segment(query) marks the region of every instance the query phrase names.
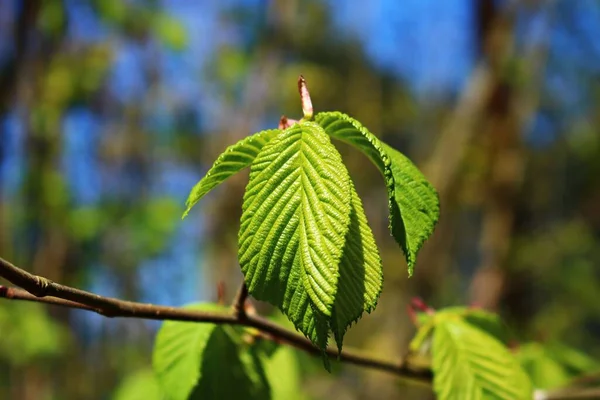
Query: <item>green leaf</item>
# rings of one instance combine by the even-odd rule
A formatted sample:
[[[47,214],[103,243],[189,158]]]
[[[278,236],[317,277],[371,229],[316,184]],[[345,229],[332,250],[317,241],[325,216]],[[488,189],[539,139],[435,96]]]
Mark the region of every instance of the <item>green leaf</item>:
[[[409,269],[409,275],[412,275],[417,254],[427,238],[431,236],[439,217],[439,200],[437,192],[415,165],[404,155],[382,142],[383,147],[390,158],[395,185],[394,198],[391,209],[391,226],[392,233],[401,246],[406,256]]]
[[[556,343],[556,342],[545,346],[552,356],[552,357],[558,361],[574,376],[585,373],[588,373],[596,371],[600,371],[600,363],[599,361],[580,351],[560,343]]]
[[[117,389],[113,397],[113,400],[161,400],[166,398],[162,394],[157,382],[155,375],[151,369],[143,369],[127,376]]]
[[[437,193],[414,164],[403,155],[381,141],[356,120],[342,113],[336,112],[324,112],[316,115],[315,119],[329,135],[352,145],[364,152],[379,169],[384,176],[389,198],[390,220],[390,231],[403,250],[407,261],[410,276],[412,275],[417,254],[426,239],[431,235],[439,217],[439,201]]]
[[[528,375],[534,387],[538,389],[551,389],[560,387],[564,385],[570,380],[571,376],[562,365],[549,354],[543,346],[537,343],[529,343],[520,346],[516,355],[525,371]]]
[[[368,223],[361,200],[351,182],[351,206],[350,223],[339,271],[338,290],[334,305],[331,326],[340,353],[342,349],[343,336],[350,325],[361,317],[364,311],[370,312],[375,309],[383,286],[383,274],[381,258],[371,229]]]
[[[249,350],[241,341],[241,329],[235,329],[230,326],[220,326],[215,329],[210,337],[203,355],[201,368],[202,376],[189,398],[195,400],[216,399],[249,399],[262,400],[271,398],[269,384],[259,355],[252,346]]]
[[[505,325],[498,315],[477,308],[458,306],[456,307],[449,307],[439,310],[432,314],[421,312],[416,313],[419,328],[410,343],[410,349],[412,357],[417,357],[424,362],[429,362],[431,358],[431,345],[433,333],[437,325],[448,320],[460,320],[477,328],[494,337],[505,345],[508,341],[509,335]]]
[[[265,372],[271,387],[271,398],[274,400],[282,399],[289,400],[303,400],[308,398],[302,389],[300,366],[294,349],[288,346],[279,346],[270,357],[265,357],[263,363]]]
[[[458,399],[462,400],[477,399],[499,399],[508,400],[532,398],[532,391],[530,382],[516,359],[501,342],[477,328],[457,318],[447,318],[437,323],[434,332],[432,352],[433,356],[434,389],[439,399]]]
[[[562,387],[572,380],[583,374],[596,372],[600,370],[600,364],[583,353],[559,343],[543,344],[532,342],[521,345],[518,350],[517,356],[523,368],[529,376],[534,386],[539,389],[552,389]]]
[[[265,144],[282,131],[276,129],[260,132],[248,137],[229,147],[219,156],[205,176],[197,183],[191,191],[186,202],[186,209],[183,215],[184,218],[197,202],[212,189],[234,174],[249,166],[258,154]]]
[[[289,128],[265,145],[252,164],[249,181],[244,197],[239,235],[239,259],[249,293],[257,299],[277,305],[295,325],[321,349],[326,347],[330,320],[338,288],[339,266],[350,222],[351,200],[350,178],[338,152],[320,126],[312,122],[302,122]]]
[[[447,307],[440,310],[436,311],[434,315],[430,317],[439,322],[446,319],[452,319],[457,317],[479,329],[494,337],[501,342],[505,344],[508,342],[510,336],[507,328],[505,324],[498,315],[479,308],[460,306],[456,306],[454,307]]]
[[[229,326],[204,323],[166,321],[158,333],[153,352],[153,366],[160,386],[169,399],[177,400],[192,399],[210,399],[233,398],[264,399],[269,397],[269,389],[259,358],[245,348],[241,340],[242,329]],[[215,312],[230,312],[229,308],[210,304],[194,304],[185,308]]]
[[[430,318],[420,325],[419,326],[415,335],[409,344],[409,348],[411,352],[415,353],[419,353],[425,357],[430,357],[430,341],[435,325],[433,318]],[[421,315],[426,315],[428,314],[422,313],[418,313]]]

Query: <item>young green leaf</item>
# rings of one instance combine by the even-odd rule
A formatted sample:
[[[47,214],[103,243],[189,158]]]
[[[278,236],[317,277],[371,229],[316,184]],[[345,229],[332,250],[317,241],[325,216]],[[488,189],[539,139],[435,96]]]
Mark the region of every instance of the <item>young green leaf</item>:
[[[403,155],[381,141],[356,120],[340,112],[324,112],[316,115],[315,119],[330,136],[350,144],[365,153],[383,174],[388,191],[390,215],[390,231],[403,250],[407,261],[410,276],[413,271],[417,254],[424,242],[431,234],[439,217],[439,201],[437,193],[414,164]]]
[[[368,222],[359,196],[351,182],[351,203],[350,226],[347,235],[339,270],[338,291],[334,305],[331,326],[340,353],[342,349],[343,336],[350,325],[361,317],[364,311],[370,312],[375,309],[383,284],[383,275],[382,264],[374,237]]]
[[[239,235],[239,259],[249,293],[257,299],[267,301],[278,306],[290,319],[294,325],[322,349],[326,346],[328,326],[338,288],[339,266],[350,221],[350,178],[338,152],[320,126],[312,122],[302,122],[289,128],[265,145],[252,164],[249,181],[244,197]]]
[[[186,202],[186,209],[183,215],[183,219],[198,201],[212,189],[234,174],[249,166],[266,143],[282,132],[278,129],[267,130],[262,131],[246,138],[229,147],[219,156],[205,176],[194,186],[190,193]]]
[[[504,344],[508,343],[510,336],[506,325],[497,314],[478,308],[462,306],[455,306],[453,307],[448,307],[438,310],[431,316],[429,316],[430,319],[435,320],[434,323],[448,319],[459,318],[464,321],[492,336]]]
[[[418,329],[409,346],[412,357],[418,357],[422,361],[430,361],[431,355],[431,345],[433,334],[437,325],[448,320],[460,320],[471,325],[492,336],[504,344],[508,343],[509,333],[505,325],[498,315],[481,309],[462,306],[444,308],[433,313],[419,312],[416,315],[419,322]]]
[[[246,354],[239,335],[242,329],[229,326],[219,326],[214,324],[173,321],[166,321],[158,333],[153,352],[153,367],[162,390],[170,399],[177,400],[207,398],[239,398],[260,399],[269,398],[269,387],[258,359],[250,357]],[[225,307],[209,304],[194,304],[187,308],[209,311],[230,311]]]
[[[434,390],[440,400],[457,399],[464,400],[489,398],[506,400],[523,399],[532,399],[531,383],[516,359],[503,344],[493,337],[464,321],[458,318],[446,318],[436,323],[433,339],[432,353],[433,357]]]

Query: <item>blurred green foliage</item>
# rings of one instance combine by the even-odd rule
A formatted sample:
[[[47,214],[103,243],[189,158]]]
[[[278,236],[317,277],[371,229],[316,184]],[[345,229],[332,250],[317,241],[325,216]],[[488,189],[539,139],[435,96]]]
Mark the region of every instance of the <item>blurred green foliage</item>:
[[[58,358],[64,351],[68,342],[68,335],[66,329],[55,322],[46,312],[46,308],[38,304],[26,303],[5,305],[0,309],[0,332],[2,332],[2,339],[0,343],[0,355],[4,361],[22,367],[30,363],[46,363]]]

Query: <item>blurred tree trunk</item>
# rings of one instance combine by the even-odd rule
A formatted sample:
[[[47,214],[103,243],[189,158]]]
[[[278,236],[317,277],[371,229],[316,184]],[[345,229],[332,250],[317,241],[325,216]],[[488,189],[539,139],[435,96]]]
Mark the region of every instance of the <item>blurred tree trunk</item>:
[[[419,262],[422,267],[416,269],[416,276],[419,287],[418,293],[427,298],[436,293],[440,284],[437,277],[445,273],[451,263],[459,264],[453,260],[457,255],[453,248],[458,244],[457,239],[465,236],[465,232],[454,231],[463,208],[459,197],[463,174],[459,173],[465,164],[471,148],[477,142],[493,135],[503,135],[502,130],[492,132],[493,125],[488,124],[490,112],[500,113],[499,120],[503,121],[509,100],[508,89],[503,80],[502,69],[512,50],[512,29],[511,18],[512,10],[499,9],[493,0],[475,0],[472,4],[475,40],[479,54],[477,63],[452,115],[436,140],[437,143],[425,169],[425,173],[439,192],[442,214],[434,235],[423,249]],[[491,197],[485,201],[493,201]]]
[[[23,72],[27,67],[27,61],[31,51],[31,42],[30,38],[35,26],[40,6],[40,0],[26,0],[22,2],[20,11],[13,26],[12,37],[14,45],[13,56],[6,62],[4,67],[0,72],[0,118],[6,118],[12,107],[19,104],[18,90],[20,85],[19,83],[23,81]],[[1,192],[2,188],[0,186],[0,253],[5,254],[8,258],[12,254],[7,252],[13,247],[8,244],[11,240],[10,235],[10,223],[7,212],[6,197]],[[4,140],[0,140],[0,155],[6,154],[6,149],[2,148],[6,145]]]
[[[498,31],[491,36],[485,49],[487,59],[496,79],[493,95],[487,105],[485,123],[482,127],[487,160],[487,170],[483,177],[482,185],[483,197],[483,211],[482,230],[480,242],[481,262],[471,284],[471,299],[472,303],[491,310],[496,310],[503,295],[506,280],[506,265],[520,205],[518,201],[524,179],[526,159],[526,152],[522,140],[523,134],[528,128],[538,108],[540,88],[547,54],[547,44],[543,41],[538,41],[533,45],[526,43],[522,46],[524,50],[520,55],[513,51],[514,43],[512,21],[516,12],[510,12]],[[518,61],[523,67],[522,73],[525,79],[521,80],[507,73],[510,65],[514,65]],[[531,12],[543,13],[548,4],[532,4]],[[552,16],[547,12],[547,19]]]

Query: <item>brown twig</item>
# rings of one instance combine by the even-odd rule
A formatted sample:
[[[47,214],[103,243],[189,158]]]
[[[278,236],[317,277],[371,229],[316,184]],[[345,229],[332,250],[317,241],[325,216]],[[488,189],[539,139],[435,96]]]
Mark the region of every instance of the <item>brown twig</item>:
[[[245,307],[246,303],[249,293],[245,282],[242,283],[237,293],[233,303],[233,310],[237,318],[241,320],[245,319],[247,316]]]
[[[564,390],[560,389],[555,390],[551,391],[538,391],[537,394],[536,399],[545,400],[570,400],[577,399],[586,400],[596,399],[600,398],[600,388],[595,387],[593,388],[580,388]]]
[[[95,312],[106,317],[116,317],[164,320],[189,321],[203,323],[225,324],[252,327],[268,335],[280,343],[285,343],[315,356],[321,356],[322,352],[303,336],[288,330],[260,316],[247,314],[242,317],[235,311],[228,313],[215,313],[127,301],[103,296],[56,283],[42,277],[31,274],[0,258],[0,277],[24,289],[0,286],[0,298],[29,301]],[[403,360],[395,362],[381,360],[350,350],[344,350],[339,355],[336,349],[330,348],[326,352],[330,358],[338,359],[342,362],[390,373],[403,378],[426,382],[430,382],[432,378],[431,370],[414,369]],[[247,289],[244,284],[236,297],[235,305],[243,304],[248,296]]]

